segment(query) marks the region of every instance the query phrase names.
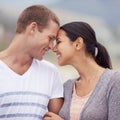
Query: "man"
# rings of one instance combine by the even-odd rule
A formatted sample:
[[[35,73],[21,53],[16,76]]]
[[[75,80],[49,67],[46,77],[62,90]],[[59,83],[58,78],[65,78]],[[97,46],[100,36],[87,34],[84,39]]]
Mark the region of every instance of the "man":
[[[58,19],[54,13],[49,9],[44,6],[40,5],[34,5],[25,9],[21,14],[17,22],[16,33],[11,43],[8,48],[0,53],[0,119],[5,120],[38,120],[42,119],[47,109],[57,114],[62,105],[63,101],[62,96],[63,98],[63,90],[58,71],[54,65],[42,59],[45,52],[53,48],[53,40],[55,39],[57,32],[59,28],[59,23]]]

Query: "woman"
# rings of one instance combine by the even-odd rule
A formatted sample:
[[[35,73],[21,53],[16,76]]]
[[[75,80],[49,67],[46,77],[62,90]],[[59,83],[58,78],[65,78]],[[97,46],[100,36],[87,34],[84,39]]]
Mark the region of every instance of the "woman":
[[[73,22],[66,24],[61,27],[58,33],[57,40],[57,42],[53,50],[57,54],[58,60],[59,65],[63,66],[64,65],[72,65],[78,72],[80,76],[80,77],[72,80],[68,80],[64,85],[64,103],[59,113],[59,116],[53,113],[49,112],[46,113],[44,120],[119,120],[120,118],[120,113],[119,115],[120,107],[120,72],[119,72],[112,70],[111,71],[112,67],[109,55],[107,51],[104,46],[99,43],[96,39],[96,36],[94,31],[88,23],[82,22]]]

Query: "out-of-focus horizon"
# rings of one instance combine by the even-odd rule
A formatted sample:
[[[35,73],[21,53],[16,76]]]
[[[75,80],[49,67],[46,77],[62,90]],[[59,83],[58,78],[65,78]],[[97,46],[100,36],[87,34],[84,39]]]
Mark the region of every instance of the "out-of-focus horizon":
[[[119,41],[120,35],[120,7],[120,1],[118,0],[91,0],[93,1],[87,0],[59,0],[28,0],[30,1],[22,0],[1,0],[0,3],[0,51],[4,49],[8,46],[12,39],[15,33],[16,23],[17,19],[19,15],[23,10],[25,8],[31,5],[38,4],[42,4],[48,7],[54,11],[60,19],[61,25],[68,22],[75,21],[84,21],[89,23],[94,29],[95,30],[98,41],[102,43],[107,49],[111,57],[114,69],[120,70],[120,39]],[[45,56],[45,58],[55,64],[59,69],[61,73],[63,80],[64,81],[70,78],[73,78],[77,76],[76,70],[73,68],[69,66],[60,67],[57,63],[57,60],[55,55],[50,50]]]

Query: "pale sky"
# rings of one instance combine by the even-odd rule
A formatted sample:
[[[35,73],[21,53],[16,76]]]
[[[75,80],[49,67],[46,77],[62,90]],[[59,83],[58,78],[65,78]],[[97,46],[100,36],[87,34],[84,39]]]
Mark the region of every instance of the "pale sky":
[[[60,0],[0,0],[0,9],[3,10],[6,14],[6,12],[9,13],[13,13],[11,14],[17,16],[15,15],[20,13],[18,12],[20,12],[25,8],[31,5],[36,4],[42,4],[48,6],[53,4],[59,1]]]

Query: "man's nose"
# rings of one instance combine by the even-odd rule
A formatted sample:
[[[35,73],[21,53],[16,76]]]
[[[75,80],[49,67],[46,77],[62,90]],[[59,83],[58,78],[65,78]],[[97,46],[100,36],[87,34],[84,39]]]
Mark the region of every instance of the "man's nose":
[[[57,52],[57,46],[55,45],[52,49],[53,52]]]
[[[54,46],[52,41],[51,43],[50,41],[49,45],[49,49],[51,49],[52,50]]]

